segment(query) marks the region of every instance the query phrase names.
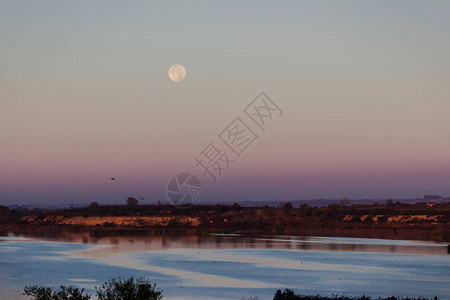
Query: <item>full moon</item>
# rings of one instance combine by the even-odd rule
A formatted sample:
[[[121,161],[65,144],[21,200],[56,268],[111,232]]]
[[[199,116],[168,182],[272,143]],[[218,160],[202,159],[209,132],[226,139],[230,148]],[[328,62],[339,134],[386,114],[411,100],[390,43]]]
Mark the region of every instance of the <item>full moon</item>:
[[[177,64],[171,66],[168,72],[169,76],[170,79],[175,82],[179,82],[185,79],[186,75],[186,70],[184,66]]]

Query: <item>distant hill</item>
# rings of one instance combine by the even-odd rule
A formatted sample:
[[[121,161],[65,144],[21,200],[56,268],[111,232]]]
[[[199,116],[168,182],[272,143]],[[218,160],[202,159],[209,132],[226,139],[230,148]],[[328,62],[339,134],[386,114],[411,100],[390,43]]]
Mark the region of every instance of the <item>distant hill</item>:
[[[238,201],[238,204],[245,207],[263,207],[267,206],[272,207],[280,207],[289,202],[295,207],[298,207],[303,204],[306,204],[312,207],[325,207],[331,204],[341,204],[350,205],[355,204],[368,205],[372,205],[376,203],[381,204],[385,204],[389,201],[398,202],[408,204],[413,204],[423,202],[442,203],[450,201],[450,197],[442,197],[438,195],[426,195],[422,198],[410,199],[346,199],[348,198],[340,199],[323,199],[301,200],[288,200],[280,201],[282,200],[264,201]],[[68,203],[66,204],[61,204],[57,205],[53,204],[39,205],[41,204],[17,205],[7,205],[11,209],[34,209],[38,208],[43,209],[53,209],[76,208],[81,208],[89,206],[89,203]],[[217,204],[228,205],[235,203],[232,201],[201,201],[196,203],[199,205],[213,205]],[[152,203],[145,203],[145,205],[153,205],[157,204],[157,201],[152,201]],[[99,203],[102,205],[118,205],[115,203]],[[168,200],[160,200],[161,203],[166,204]]]

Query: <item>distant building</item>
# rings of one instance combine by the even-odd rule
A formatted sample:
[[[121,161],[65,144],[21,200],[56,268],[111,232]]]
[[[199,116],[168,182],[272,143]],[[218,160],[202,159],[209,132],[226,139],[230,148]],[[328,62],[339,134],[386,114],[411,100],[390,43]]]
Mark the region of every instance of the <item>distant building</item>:
[[[438,195],[424,195],[424,200],[429,200],[427,201],[434,200],[442,200],[443,197],[442,197]]]

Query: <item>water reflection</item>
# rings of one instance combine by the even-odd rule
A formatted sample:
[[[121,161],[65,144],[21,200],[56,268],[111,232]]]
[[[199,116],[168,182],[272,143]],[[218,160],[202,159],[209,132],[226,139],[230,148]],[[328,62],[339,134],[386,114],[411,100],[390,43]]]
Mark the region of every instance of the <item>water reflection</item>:
[[[128,252],[137,252],[153,250],[189,248],[202,249],[284,249],[288,250],[293,249],[313,251],[367,252],[380,253],[421,254],[436,255],[446,255],[449,251],[446,243],[376,239],[346,238],[304,236],[270,235],[226,234],[201,234],[195,231],[191,232],[183,231],[184,232],[154,230],[144,231],[145,234],[117,236],[101,236],[95,231],[83,229],[52,228],[32,227],[27,227],[8,234],[8,236],[37,238],[41,240],[100,245],[107,245],[111,246],[92,250],[93,254],[98,251],[115,253]]]
[[[374,297],[391,295],[434,296],[444,299],[443,295],[448,295],[450,279],[448,275],[449,263],[446,244],[414,241],[377,239],[271,235],[224,234],[180,234],[176,232],[152,231],[145,235],[105,236],[93,235],[90,231],[68,232],[45,231],[44,235],[37,232],[24,234],[16,232],[0,238],[4,243],[0,244],[0,287],[15,287],[18,291],[22,286],[32,284],[56,285],[63,284],[75,284],[90,291],[97,285],[112,276],[151,276],[165,292],[165,299],[213,299],[219,294],[224,299],[238,299],[257,295],[264,299],[270,299],[277,288],[288,288],[299,289],[304,293],[370,295]],[[5,296],[0,294],[0,299],[14,299],[9,295]]]

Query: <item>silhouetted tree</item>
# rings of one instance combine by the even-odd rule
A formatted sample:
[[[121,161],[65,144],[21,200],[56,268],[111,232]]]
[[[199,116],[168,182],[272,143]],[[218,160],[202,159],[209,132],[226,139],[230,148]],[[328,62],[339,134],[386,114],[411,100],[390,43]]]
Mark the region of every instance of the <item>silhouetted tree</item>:
[[[71,286],[65,287],[67,286],[60,286],[60,291],[54,291],[51,287],[39,286],[25,286],[23,295],[27,296],[32,297],[36,300],[88,300],[91,298],[91,294],[85,294],[84,289],[80,289],[76,287]]]
[[[310,216],[313,210],[312,207],[311,207],[306,204],[302,204],[303,205],[300,205],[299,209],[300,211],[300,215],[303,216]]]
[[[285,203],[283,206],[283,212],[286,213],[290,213],[288,212],[292,211],[293,207],[292,203],[288,202],[289,203]]]
[[[162,299],[162,291],[156,288],[156,284],[152,284],[147,280],[143,277],[136,278],[132,277],[128,279],[124,279],[119,277],[118,279],[111,279],[105,283],[100,287],[94,287],[97,291],[97,296],[99,300],[120,300],[124,299],[143,300],[158,300]]]
[[[128,197],[127,200],[127,205],[132,206],[136,206],[138,204],[138,200],[136,198],[132,197]]]
[[[282,292],[281,290],[277,290],[273,300],[371,300],[371,297],[363,295],[354,297],[342,295],[325,296],[317,295],[301,295],[295,294],[291,289],[286,289]],[[432,300],[432,298],[428,298],[420,297],[416,298],[410,297],[405,297],[389,296],[391,297],[382,298],[380,297],[375,300]],[[437,297],[434,297],[434,300],[437,300]]]
[[[99,203],[95,201],[93,202],[89,205],[89,208],[95,208],[99,207]]]
[[[300,299],[300,297],[294,294],[293,290],[289,289],[286,289],[282,292],[281,290],[277,290],[273,299],[274,300],[295,300]]]
[[[231,207],[232,210],[235,211],[241,211],[242,209],[242,208],[239,204],[235,202]]]

